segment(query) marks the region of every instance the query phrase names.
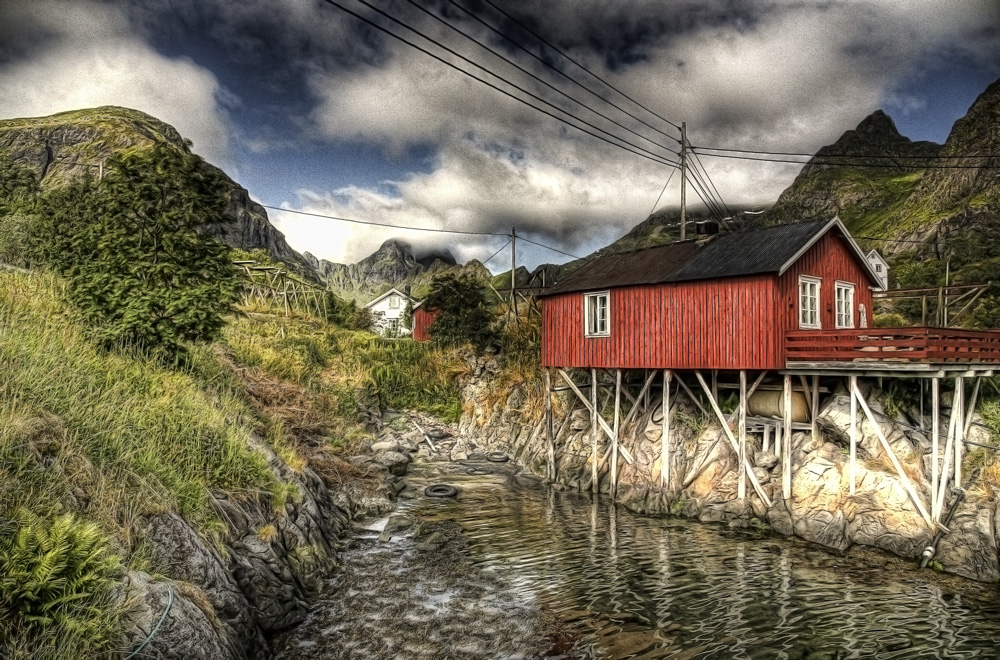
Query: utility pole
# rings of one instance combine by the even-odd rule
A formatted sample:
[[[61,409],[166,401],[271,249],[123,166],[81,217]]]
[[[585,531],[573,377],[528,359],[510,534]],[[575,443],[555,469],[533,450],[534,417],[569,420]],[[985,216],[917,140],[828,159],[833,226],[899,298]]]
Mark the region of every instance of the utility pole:
[[[686,240],[686,172],[687,168],[686,155],[687,146],[686,133],[686,122],[682,122],[681,127],[681,141],[680,162],[681,176],[680,199],[681,208],[680,225],[680,241]]]
[[[511,241],[511,280],[510,284],[511,300],[511,309],[514,315],[515,322],[517,318],[516,289],[515,277],[516,273],[516,228],[512,226]]]

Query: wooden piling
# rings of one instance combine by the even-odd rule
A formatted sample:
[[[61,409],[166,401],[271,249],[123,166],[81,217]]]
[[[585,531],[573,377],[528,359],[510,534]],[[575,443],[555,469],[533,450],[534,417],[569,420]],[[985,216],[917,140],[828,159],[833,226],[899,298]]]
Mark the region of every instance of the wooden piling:
[[[616,369],[615,372],[616,379],[615,384],[615,401],[612,445],[611,468],[611,494],[613,498],[617,496],[618,466],[619,443],[620,433],[620,411],[622,384],[622,369]],[[638,406],[638,401],[633,405]]]
[[[785,501],[791,500],[792,494],[792,376],[786,374],[784,378],[783,397],[783,419],[784,451],[782,465],[782,491]]]
[[[548,466],[547,475],[551,482],[555,480],[554,436],[553,431],[552,404],[552,393],[551,370],[545,367],[544,372],[545,400],[545,429],[548,453]]]
[[[670,370],[663,370],[663,376],[662,409],[661,432],[661,466],[660,483],[661,487],[669,487],[670,471],[670,460],[671,456],[670,445],[670,387],[672,378],[672,374]]]
[[[857,443],[857,401],[855,393],[858,389],[857,382],[857,376],[853,375],[849,377],[850,381],[850,443],[849,466],[849,494],[853,496],[856,491],[856,465]]]
[[[740,383],[739,420],[738,424],[739,436],[739,447],[740,451],[739,462],[740,467],[738,487],[738,497],[741,501],[746,498],[747,464],[746,420],[747,398],[747,393],[746,370],[740,370]]]
[[[592,490],[595,494],[599,492],[598,473],[598,439],[600,432],[598,421],[599,416],[597,405],[597,369],[591,368],[591,423],[592,445]]]

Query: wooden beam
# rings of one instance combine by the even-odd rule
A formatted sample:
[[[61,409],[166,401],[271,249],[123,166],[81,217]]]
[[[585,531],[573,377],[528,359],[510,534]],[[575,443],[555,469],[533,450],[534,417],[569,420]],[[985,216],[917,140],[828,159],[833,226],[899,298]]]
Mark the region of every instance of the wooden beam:
[[[722,426],[723,431],[735,453],[739,455],[740,452],[738,443],[732,432],[726,419],[714,398],[711,398],[711,392],[709,387],[704,378],[699,371],[695,371],[696,376],[705,393],[709,396],[711,406],[716,415],[718,420]],[[752,468],[745,459],[741,464],[742,471],[748,471],[748,476],[755,490],[768,507],[772,504],[771,500],[767,497],[755,475],[752,471]]]
[[[879,424],[855,382],[852,384],[857,399],[868,420],[897,473],[906,492],[928,526],[933,527],[933,522],[930,514],[924,505],[910,480],[904,471],[892,448],[889,444]]]
[[[786,501],[791,499],[792,495],[792,462],[791,458],[792,452],[791,405],[792,393],[791,375],[784,375],[783,404],[783,432],[785,444],[782,465],[782,490],[783,496]]]
[[[968,435],[974,414],[980,389],[982,378],[977,377],[975,383],[969,405],[968,404],[963,431],[963,439]]]
[[[943,464],[938,485],[937,508],[933,513],[933,519],[939,523],[947,493],[948,474],[951,463],[954,435],[957,417],[956,407],[953,402],[946,438]]]
[[[739,433],[739,457],[740,465],[744,466],[748,464],[747,457],[746,419],[747,405],[746,370],[740,370],[740,393],[738,429]],[[742,500],[746,498],[746,483],[747,471],[745,468],[740,470],[738,486],[738,498]]]
[[[680,385],[688,395],[690,399],[701,411],[705,416],[710,417],[709,413],[694,394],[684,381],[682,377],[678,374],[677,380]]]
[[[598,435],[600,431],[598,427],[598,421],[600,418],[597,407],[597,370],[592,368],[591,371],[591,423],[592,445],[592,490],[596,495],[599,491],[598,474]]]
[[[663,370],[662,410],[661,431],[661,461],[660,482],[661,488],[669,486],[670,472],[670,460],[672,452],[670,450],[670,385],[672,378],[672,374],[670,370]]]
[[[954,483],[955,487],[962,487],[962,466],[964,451],[964,422],[963,415],[965,402],[964,379],[961,375],[955,378],[955,391],[953,399],[953,408],[957,410],[959,417],[956,422],[955,435],[956,433],[955,450]]]
[[[578,397],[592,414],[592,418],[598,409],[596,405],[596,394],[598,389],[596,383],[596,369],[591,369],[592,375],[592,383],[591,387],[592,391],[593,404],[587,399],[565,371],[561,369],[557,369],[566,383],[570,385],[570,389],[575,392]],[[609,439],[613,438],[614,434],[613,430],[601,416],[597,413],[596,418],[596,425],[602,429]],[[634,458],[628,450],[623,446],[619,446],[620,451],[627,463],[631,464],[634,462]]]
[[[933,517],[937,520],[938,502],[938,495],[937,491],[938,481],[939,446],[940,406],[940,379],[934,378],[932,382],[932,461],[931,488],[931,508]]]
[[[620,439],[620,414],[622,383],[622,378],[621,369],[616,369],[616,388],[613,429],[614,433],[612,440],[611,475],[611,494],[614,499],[617,495],[618,467],[618,459]],[[636,403],[633,408],[637,407],[639,403]]]
[[[763,436],[762,441],[762,451],[769,452],[770,448],[770,425],[764,425],[762,433]]]
[[[646,401],[646,395],[649,391],[653,381],[657,374],[657,370],[651,370],[649,375],[644,384],[638,396],[635,404],[630,410],[623,421],[622,426],[625,427],[633,421],[638,411],[642,409],[637,401],[641,400]]]
[[[550,368],[544,368],[545,403],[545,429],[548,453],[548,464],[547,475],[550,480],[554,482],[555,476],[554,453],[554,441],[552,411],[551,372]]]
[[[813,375],[813,385],[811,393],[811,411],[810,415],[811,425],[811,435],[813,442],[819,442],[818,418],[819,408],[819,375]]]
[[[853,375],[849,377],[850,395],[850,447],[849,470],[849,494],[853,496],[856,491],[856,465],[857,443],[857,402],[855,393],[858,389],[857,384],[857,376]]]

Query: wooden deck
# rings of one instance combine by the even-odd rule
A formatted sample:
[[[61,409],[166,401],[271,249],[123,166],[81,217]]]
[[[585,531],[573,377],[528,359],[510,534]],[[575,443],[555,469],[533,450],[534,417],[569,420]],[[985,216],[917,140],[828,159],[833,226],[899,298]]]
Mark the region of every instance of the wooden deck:
[[[910,327],[906,328],[877,328],[813,331],[791,331],[786,333],[784,355],[787,369],[827,366],[843,368],[889,368],[896,367],[900,370],[917,370],[970,365],[987,365],[1000,368],[1000,331],[971,331],[949,328]]]

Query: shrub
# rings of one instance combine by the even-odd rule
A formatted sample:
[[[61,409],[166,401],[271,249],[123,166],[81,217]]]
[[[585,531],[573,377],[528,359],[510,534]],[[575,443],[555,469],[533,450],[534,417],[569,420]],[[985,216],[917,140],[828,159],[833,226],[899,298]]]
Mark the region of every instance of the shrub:
[[[884,314],[878,314],[873,317],[873,327],[880,328],[888,327],[892,328],[899,327],[904,327],[910,324],[909,323],[904,316],[898,313],[888,313]]]
[[[433,343],[439,346],[454,346],[470,343],[480,350],[499,342],[499,334],[494,326],[495,316],[483,281],[468,274],[448,274],[436,276],[433,280],[430,291],[423,304],[429,309],[440,311],[428,330]]]
[[[201,159],[163,144],[108,160],[108,173],[100,183],[88,177],[43,196],[36,248],[43,260],[69,280],[69,297],[93,324],[95,332],[107,346],[134,346],[144,350],[163,349],[171,356],[179,352],[181,342],[215,339],[224,325],[224,316],[233,310],[240,284],[227,247],[198,229],[231,222],[227,212],[227,183],[221,173],[205,165]]]

